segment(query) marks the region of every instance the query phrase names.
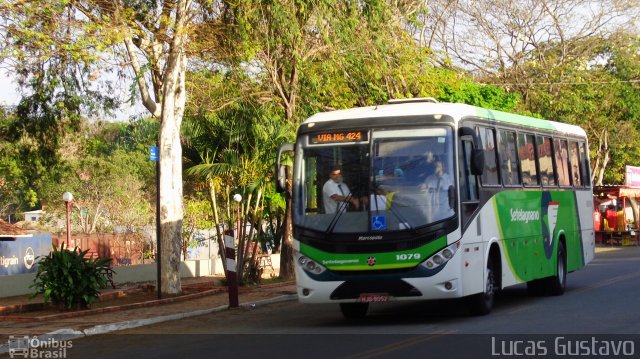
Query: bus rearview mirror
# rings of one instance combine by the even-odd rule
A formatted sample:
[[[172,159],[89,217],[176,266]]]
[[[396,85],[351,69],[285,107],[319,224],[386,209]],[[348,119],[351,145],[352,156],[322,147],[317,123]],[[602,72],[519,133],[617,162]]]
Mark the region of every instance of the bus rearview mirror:
[[[287,171],[286,166],[281,164],[282,154],[284,152],[290,152],[294,150],[294,143],[286,143],[281,145],[279,149],[277,154],[276,167],[276,191],[280,193],[286,191],[286,175]]]
[[[472,174],[477,176],[482,175],[484,168],[485,164],[484,151],[481,149],[473,149],[472,151],[471,162],[471,172]]]
[[[281,193],[285,191],[286,189],[286,166],[284,165],[279,165],[277,171],[276,190]]]
[[[468,127],[461,127],[459,130],[459,136],[468,136],[472,138],[473,145],[473,149],[471,153],[471,162],[470,166],[472,175],[482,175],[484,169],[485,161],[484,156],[484,152],[479,146],[480,144],[477,137],[476,133],[472,128]]]

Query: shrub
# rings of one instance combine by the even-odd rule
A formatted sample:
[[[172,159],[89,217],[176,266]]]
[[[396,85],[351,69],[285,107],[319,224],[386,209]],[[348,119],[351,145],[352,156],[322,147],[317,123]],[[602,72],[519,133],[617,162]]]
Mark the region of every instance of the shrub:
[[[80,308],[86,308],[98,298],[101,289],[105,288],[110,281],[113,273],[110,263],[111,258],[86,258],[85,256],[88,250],[82,251],[77,247],[73,250],[65,249],[63,245],[59,251],[54,245],[52,252],[48,256],[38,256],[38,268],[34,282],[30,287],[36,290],[32,297],[42,294],[45,303],[50,301],[67,309]]]

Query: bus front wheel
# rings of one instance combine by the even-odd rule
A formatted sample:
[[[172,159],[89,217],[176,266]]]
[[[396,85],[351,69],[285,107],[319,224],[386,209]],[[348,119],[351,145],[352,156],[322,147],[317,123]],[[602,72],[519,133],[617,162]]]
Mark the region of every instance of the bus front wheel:
[[[340,308],[344,318],[349,319],[355,319],[364,318],[368,312],[369,303],[340,303]]]
[[[470,307],[474,315],[485,315],[490,313],[493,307],[496,288],[496,275],[495,266],[492,259],[487,262],[487,272],[485,282],[485,287],[483,292],[474,295],[470,297]]]

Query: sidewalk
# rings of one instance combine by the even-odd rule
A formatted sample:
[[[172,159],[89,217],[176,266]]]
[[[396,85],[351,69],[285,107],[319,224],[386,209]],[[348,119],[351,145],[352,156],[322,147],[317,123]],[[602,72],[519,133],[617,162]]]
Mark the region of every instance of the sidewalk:
[[[48,334],[55,334],[76,337],[100,334],[167,321],[228,310],[229,297],[225,287],[218,286],[211,289],[194,293],[184,297],[172,298],[93,309],[76,312],[65,312],[53,315],[33,316],[29,318],[18,315],[4,316],[0,315],[0,353],[7,353],[7,343],[10,336],[40,336]],[[242,308],[297,299],[295,281],[284,282],[252,286],[240,287],[239,294],[240,308],[231,310],[243,310]],[[203,277],[189,282],[189,286],[207,285],[211,286],[213,281],[221,279],[212,277]],[[0,308],[9,304],[0,300]]]

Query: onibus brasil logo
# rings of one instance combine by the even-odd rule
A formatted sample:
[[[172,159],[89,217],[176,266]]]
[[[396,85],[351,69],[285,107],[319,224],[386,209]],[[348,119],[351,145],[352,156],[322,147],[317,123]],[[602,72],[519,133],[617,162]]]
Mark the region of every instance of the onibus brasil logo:
[[[14,336],[9,336],[8,344],[9,354],[11,358],[67,358],[67,349],[73,348],[73,344],[71,340],[63,340],[53,337],[42,338],[44,337]]]

